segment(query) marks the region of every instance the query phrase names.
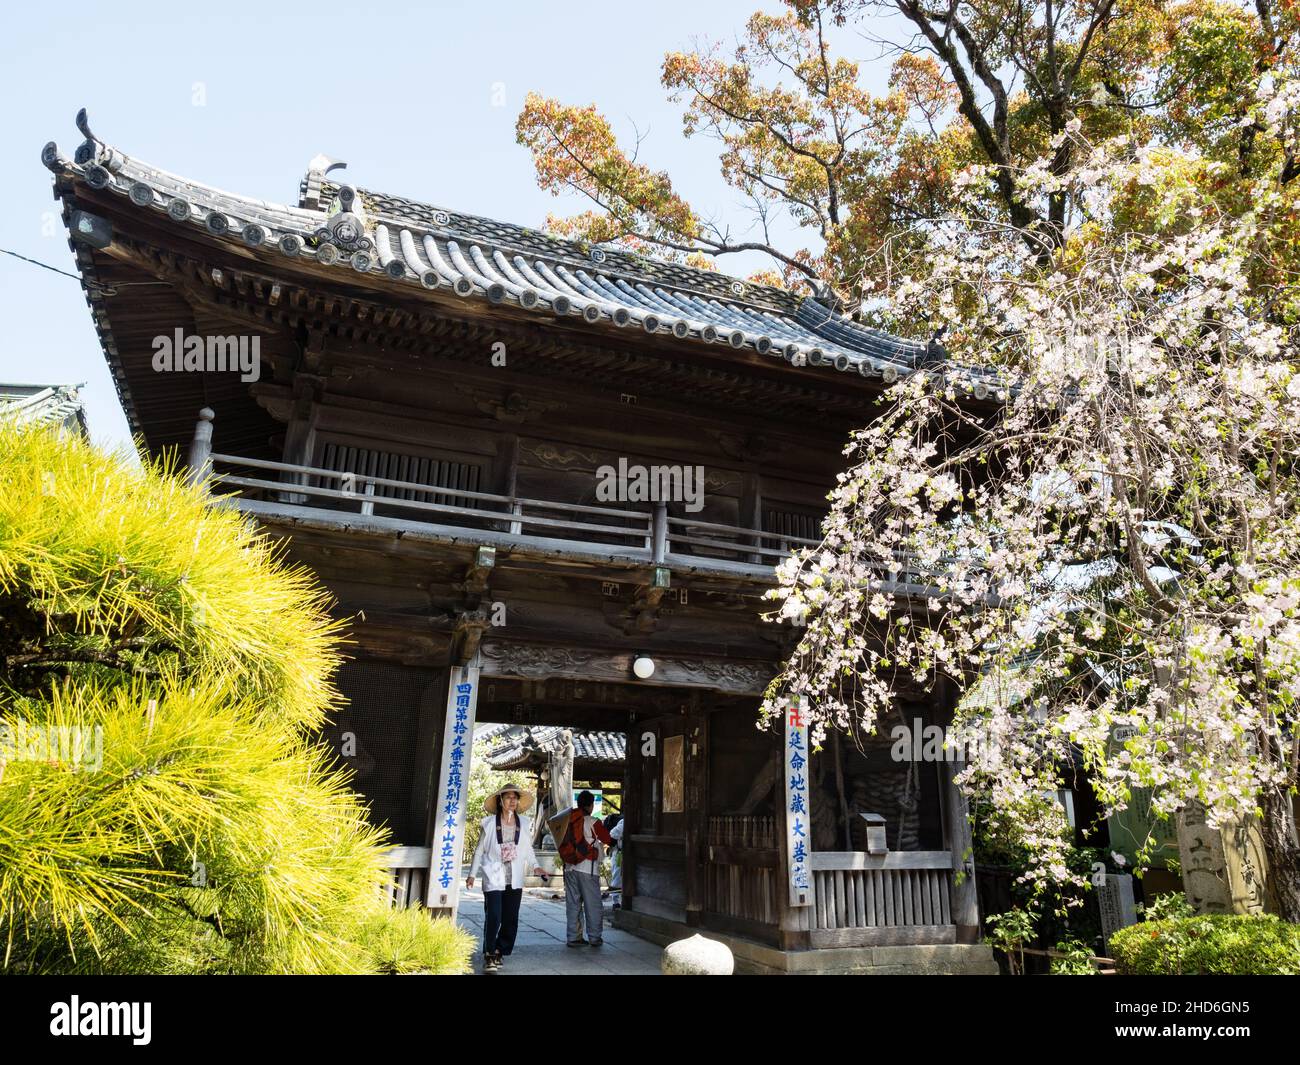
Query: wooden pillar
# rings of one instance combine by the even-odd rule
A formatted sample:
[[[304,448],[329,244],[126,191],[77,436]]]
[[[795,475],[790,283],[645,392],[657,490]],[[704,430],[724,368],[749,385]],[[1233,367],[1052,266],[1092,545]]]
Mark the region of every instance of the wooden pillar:
[[[970,816],[967,800],[953,780],[966,768],[963,761],[950,761],[945,758],[938,763],[941,816],[947,848],[951,853],[953,874],[951,898],[951,912],[958,943],[975,943],[979,941],[979,905],[975,879],[975,866]],[[936,688],[930,720],[943,723],[945,730],[950,726],[958,699],[958,694],[952,682],[942,678]]]
[[[512,433],[502,439],[499,453],[500,461],[496,479],[495,490],[497,494],[513,498],[517,490],[517,479],[520,447],[518,433]],[[523,526],[517,521],[507,521],[500,524],[501,529],[513,535],[520,535]],[[518,504],[511,503],[509,512],[514,515],[519,514],[521,509]]]
[[[755,531],[759,534],[743,540],[755,546],[762,546],[762,513],[760,480],[757,474],[748,471],[743,477],[742,493],[739,506],[739,523]],[[761,564],[763,556],[757,554],[746,555],[748,563]]]
[[[953,879],[951,910],[958,943],[976,943],[979,937],[979,910],[975,879],[973,845],[968,806],[965,797],[952,779],[964,769],[964,763],[944,760],[939,764],[943,793],[943,809],[947,842],[952,855]]]
[[[205,407],[200,410],[193,437],[187,453],[185,479],[186,483],[194,485],[205,485],[211,473],[211,461],[214,411],[210,408]]]
[[[417,748],[414,776],[410,799],[412,833],[419,832],[420,838],[408,842],[428,846],[433,836],[438,808],[434,790],[439,782],[437,778],[441,749],[438,742],[444,731],[447,675],[443,672],[437,679],[430,682],[420,696],[417,731]]]
[[[846,792],[843,765],[841,735],[837,728],[832,734],[835,780],[843,827],[844,850],[849,851],[853,850],[852,837],[852,828]]]
[[[286,426],[285,439],[282,457],[283,463],[309,467],[313,464],[316,428],[321,396],[324,390],[324,380],[313,374],[300,373],[295,376],[293,386],[294,398],[289,421]],[[280,494],[280,502],[300,504],[308,502],[309,497],[302,493],[285,492]],[[307,474],[286,474],[285,479],[291,483],[307,484]]]
[[[431,857],[426,902],[428,908],[448,912],[454,922],[458,907],[468,786],[481,667],[481,657],[477,653],[467,666],[451,666],[447,697],[438,791],[434,797],[438,810],[430,851]]]
[[[656,564],[664,563],[669,547],[667,503],[659,502],[654,505],[652,521],[652,541],[651,545],[652,561]]]
[[[637,855],[633,836],[643,831],[641,816],[642,793],[641,778],[643,770],[642,733],[647,730],[633,716],[629,722],[625,748],[625,768],[623,812],[625,821],[623,840],[623,884],[621,906],[625,909],[632,909],[632,900],[635,894]]]
[[[776,823],[776,840],[779,852],[775,898],[781,950],[797,950],[808,949],[810,945],[810,934],[815,906],[793,907],[790,903],[788,884],[788,844],[782,812],[778,805]]]
[[[699,694],[693,694],[687,716],[685,735],[685,816],[684,821],[685,837],[686,921],[688,925],[697,926],[707,903],[704,859],[706,816],[708,797],[708,764],[709,718],[700,708]]]
[[[781,944],[784,951],[809,948],[815,910],[815,880],[811,872],[812,832],[812,789],[806,786],[792,789],[792,775],[802,772],[806,780],[812,769],[807,760],[811,752],[807,740],[809,730],[802,705],[783,708],[782,746],[779,763],[781,773],[776,791],[776,830],[779,853],[777,902]],[[795,884],[791,856],[792,837],[805,845],[805,863],[808,871],[806,888]],[[803,812],[792,812],[791,791],[805,795]],[[798,752],[804,763],[798,769],[791,765],[790,752]],[[802,825],[803,836],[796,836],[794,825]]]

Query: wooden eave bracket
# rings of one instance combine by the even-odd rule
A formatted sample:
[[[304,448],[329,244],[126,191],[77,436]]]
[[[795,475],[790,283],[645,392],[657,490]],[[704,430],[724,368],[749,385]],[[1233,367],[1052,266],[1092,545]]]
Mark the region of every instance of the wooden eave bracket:
[[[665,598],[670,582],[670,576],[666,567],[657,567],[650,573],[650,582],[637,587],[633,601],[624,615],[624,631],[627,635],[652,633],[659,625]]]
[[[466,665],[478,652],[484,634],[491,626],[486,610],[478,609],[469,611],[461,611],[456,614],[453,624],[450,653],[452,665]]]

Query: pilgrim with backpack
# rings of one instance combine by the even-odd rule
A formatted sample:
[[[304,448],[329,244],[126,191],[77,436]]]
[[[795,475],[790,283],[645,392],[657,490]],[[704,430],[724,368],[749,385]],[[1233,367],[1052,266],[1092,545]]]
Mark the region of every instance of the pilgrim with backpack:
[[[566,901],[566,940],[569,947],[582,947],[584,924],[587,935],[585,942],[597,947],[602,945],[603,916],[599,878],[600,865],[605,849],[614,842],[602,822],[593,816],[594,795],[585,790],[577,796],[577,807],[562,812],[548,821],[560,857],[564,864],[564,878]]]

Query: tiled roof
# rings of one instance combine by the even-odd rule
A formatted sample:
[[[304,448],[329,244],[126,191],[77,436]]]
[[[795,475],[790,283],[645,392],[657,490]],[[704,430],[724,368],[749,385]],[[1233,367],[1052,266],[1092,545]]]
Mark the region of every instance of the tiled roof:
[[[496,723],[477,726],[474,731],[474,741],[477,742],[487,739],[491,739],[503,733],[521,726],[505,723]]]
[[[653,259],[610,246],[591,246],[555,237],[526,226],[454,211],[367,189],[359,189],[363,202],[379,215],[431,230],[441,230],[470,242],[511,247],[525,253],[552,258],[558,256],[580,263],[600,263],[605,270],[637,275],[660,283],[699,290],[719,298],[733,300],[742,295],[748,302],[789,314],[797,310],[802,297],[784,289],[742,281],[721,273]],[[341,185],[326,183],[321,186],[321,195],[331,201],[336,198]],[[302,186],[304,194],[310,183],[305,179]],[[307,206],[305,197],[298,206]]]
[[[530,755],[548,756],[560,747],[563,727],[514,725],[488,735],[492,744],[486,757],[489,764],[498,769],[514,768]],[[593,732],[571,731],[575,761],[595,761],[621,764],[625,759],[626,737],[624,733],[599,731]]]
[[[84,434],[88,432],[80,391],[81,385],[14,385],[0,384],[0,421],[22,424],[35,423],[64,426],[77,429]]]
[[[892,381],[912,370],[947,357],[937,342],[922,343],[896,337],[851,321],[810,297],[608,248],[589,248],[523,227],[324,181],[326,160],[318,159],[302,185],[299,207],[240,196],[171,174],[128,156],[91,135],[83,110],[77,124],[87,138],[69,161],[52,141],[41,156],[49,169],[118,195],[178,227],[206,231],[210,236],[251,248],[268,257],[301,258],[381,278],[392,286],[440,291],[467,300],[510,305],[536,314],[582,321],[594,328],[644,330],[682,343],[745,349],[798,365],[812,365]],[[985,399],[990,390],[981,372],[956,367],[966,389]]]

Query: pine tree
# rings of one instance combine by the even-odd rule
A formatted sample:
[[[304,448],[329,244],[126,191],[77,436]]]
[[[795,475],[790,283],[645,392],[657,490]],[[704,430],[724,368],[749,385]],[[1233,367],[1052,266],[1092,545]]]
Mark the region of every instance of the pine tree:
[[[340,625],[327,614],[328,601],[307,571],[285,566],[271,543],[234,510],[217,507],[162,466],[144,466],[53,431],[0,428],[0,961],[8,972],[357,973],[465,966],[467,936],[420,913],[430,932],[411,931],[409,915],[388,912],[381,897],[386,840],[314,736],[339,698],[329,679],[340,661]],[[395,942],[407,955],[394,961]]]

